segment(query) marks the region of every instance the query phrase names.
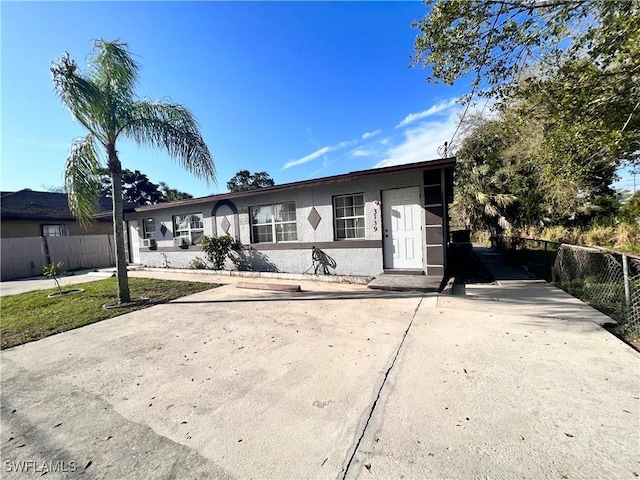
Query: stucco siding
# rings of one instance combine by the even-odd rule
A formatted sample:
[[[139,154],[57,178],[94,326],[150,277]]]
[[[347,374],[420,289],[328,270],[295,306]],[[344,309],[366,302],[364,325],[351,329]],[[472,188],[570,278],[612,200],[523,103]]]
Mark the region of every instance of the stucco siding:
[[[417,186],[420,193],[420,217],[414,221],[420,221],[422,265],[425,272],[437,274],[443,271],[447,232],[446,205],[443,192],[444,182],[440,183],[444,169],[420,167],[412,171],[389,172],[373,176],[336,177],[335,181],[305,185],[284,185],[280,188],[247,194],[204,198],[188,204],[168,204],[165,208],[159,207],[126,215],[128,219],[136,219],[155,218],[157,247],[153,248],[141,247],[141,263],[155,267],[165,266],[167,261],[170,267],[185,268],[194,257],[205,257],[199,244],[181,248],[174,246],[173,216],[191,213],[203,213],[204,235],[221,235],[227,232],[242,244],[241,251],[233,253],[234,260],[228,261],[224,268],[236,270],[271,271],[287,273],[301,273],[315,270],[312,255],[313,247],[320,249],[324,254],[329,273],[340,275],[378,275],[384,268],[384,235],[382,191]],[[296,241],[261,244],[253,238],[250,211],[252,207],[286,203],[295,201],[296,213]],[[364,194],[364,236],[356,239],[336,239],[334,200],[335,196]],[[437,206],[426,202],[426,194],[433,191]],[[438,185],[425,184],[426,177],[438,179]],[[313,222],[308,219],[315,209],[318,218]]]
[[[348,249],[332,248],[321,250],[328,257],[326,262],[314,262],[312,255],[312,249],[260,250],[253,248],[231,253],[231,258],[226,261],[225,269],[230,270],[295,273],[325,273],[323,265],[326,265],[328,274],[337,275],[356,275],[371,276],[379,274],[382,270],[382,250],[375,248]],[[141,264],[152,267],[188,268],[190,261],[197,257],[206,258],[199,247],[191,246],[188,250],[180,251],[165,251],[161,252],[145,249],[141,250]],[[164,258],[169,264],[165,264]]]

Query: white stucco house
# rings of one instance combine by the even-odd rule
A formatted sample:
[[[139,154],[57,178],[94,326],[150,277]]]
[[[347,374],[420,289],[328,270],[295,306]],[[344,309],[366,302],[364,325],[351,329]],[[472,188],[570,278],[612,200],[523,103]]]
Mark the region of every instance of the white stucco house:
[[[250,191],[215,195],[169,203],[138,207],[126,215],[130,261],[152,267],[186,267],[194,257],[205,257],[199,244],[203,235],[230,235],[243,247],[233,252],[225,268],[250,271],[298,273],[324,273],[340,275],[375,276],[385,271],[412,271],[442,277],[445,268],[448,232],[448,206],[453,200],[453,173],[455,157],[402,165],[366,170]]]

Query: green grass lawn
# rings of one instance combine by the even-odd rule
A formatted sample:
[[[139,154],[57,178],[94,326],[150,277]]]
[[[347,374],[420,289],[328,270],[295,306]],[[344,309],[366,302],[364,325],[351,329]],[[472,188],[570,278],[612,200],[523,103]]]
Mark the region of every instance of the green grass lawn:
[[[47,295],[57,292],[56,288],[3,297],[0,300],[0,312],[1,320],[0,327],[1,343],[0,348],[5,349],[126,313],[162,303],[184,296],[217,287],[217,284],[140,278],[129,278],[129,282],[132,299],[149,298],[149,302],[140,306],[104,310],[102,305],[117,301],[117,288],[116,277],[93,282],[66,286],[63,290],[78,288],[85,289],[82,293],[47,298]]]

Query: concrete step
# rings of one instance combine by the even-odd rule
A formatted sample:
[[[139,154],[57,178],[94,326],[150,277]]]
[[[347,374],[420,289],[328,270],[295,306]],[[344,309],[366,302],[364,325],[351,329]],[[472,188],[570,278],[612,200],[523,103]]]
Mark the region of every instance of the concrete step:
[[[425,275],[425,273],[423,269],[384,269],[383,274],[398,275],[415,275],[419,276],[421,275]]]
[[[417,275],[395,274],[390,274],[384,273],[377,277],[368,284],[368,288],[372,289],[396,291],[438,292],[443,278],[442,276]]]

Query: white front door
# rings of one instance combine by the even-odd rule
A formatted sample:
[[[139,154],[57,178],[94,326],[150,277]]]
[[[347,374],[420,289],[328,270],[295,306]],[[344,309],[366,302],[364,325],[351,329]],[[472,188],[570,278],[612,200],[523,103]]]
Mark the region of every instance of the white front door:
[[[141,263],[140,250],[140,237],[138,229],[138,224],[137,220],[129,220],[129,234],[131,250],[131,255],[132,263],[137,264]]]
[[[383,230],[384,240],[384,268],[388,269],[423,268],[422,250],[422,212],[419,186],[382,191]]]

